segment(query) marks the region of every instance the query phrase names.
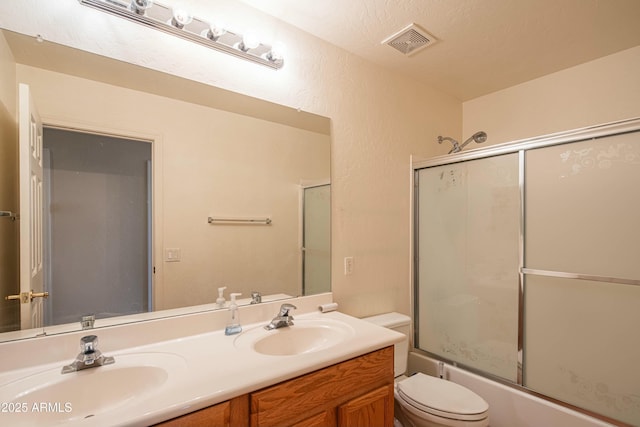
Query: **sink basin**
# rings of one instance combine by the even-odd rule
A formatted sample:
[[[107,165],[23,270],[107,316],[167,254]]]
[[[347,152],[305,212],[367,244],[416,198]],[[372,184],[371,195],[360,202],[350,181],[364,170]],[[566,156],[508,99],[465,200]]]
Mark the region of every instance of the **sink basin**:
[[[161,391],[163,386],[175,379],[186,367],[186,361],[181,357],[171,353],[136,353],[116,356],[113,364],[61,375],[61,366],[27,374],[23,377],[0,386],[0,400],[9,412],[1,413],[3,424],[14,426],[29,426],[48,425],[90,418],[110,410],[147,399]]]
[[[355,334],[352,327],[344,323],[328,319],[296,319],[293,326],[267,331],[261,326],[248,330],[237,337],[234,343],[237,348],[248,348],[258,353],[273,356],[290,356],[310,353],[328,349],[349,339]]]

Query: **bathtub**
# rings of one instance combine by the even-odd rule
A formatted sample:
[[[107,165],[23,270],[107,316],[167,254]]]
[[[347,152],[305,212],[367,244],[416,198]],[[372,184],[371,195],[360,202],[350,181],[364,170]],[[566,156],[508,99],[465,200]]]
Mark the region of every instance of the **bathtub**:
[[[490,427],[615,427],[615,425],[592,417],[516,389],[509,387],[497,382],[466,371],[451,365],[445,364],[444,378],[464,386],[478,394],[488,402],[489,408]],[[408,362],[408,373],[422,372],[431,375],[437,375],[438,369],[438,361],[425,355],[410,351]]]

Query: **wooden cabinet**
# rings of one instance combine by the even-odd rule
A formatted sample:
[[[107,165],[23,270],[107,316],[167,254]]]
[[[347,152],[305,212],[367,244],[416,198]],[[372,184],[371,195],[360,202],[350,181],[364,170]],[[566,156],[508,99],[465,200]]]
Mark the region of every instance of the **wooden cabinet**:
[[[232,427],[246,427],[249,423],[249,404],[248,395],[243,395],[222,403],[169,420],[156,425],[159,427]]]
[[[204,426],[211,427],[286,427],[393,427],[394,392],[393,385],[394,378],[393,345],[383,349],[268,387],[157,425],[167,427],[179,426],[196,427]]]
[[[303,420],[295,423],[290,427],[318,427],[337,426],[337,414],[334,408],[330,408]]]
[[[393,426],[394,385],[390,384],[374,390],[358,398],[352,400],[338,407],[338,414],[339,426],[344,427],[381,426]]]
[[[393,347],[391,346],[311,373],[250,394],[251,427],[308,426],[359,426],[384,427],[393,425]]]

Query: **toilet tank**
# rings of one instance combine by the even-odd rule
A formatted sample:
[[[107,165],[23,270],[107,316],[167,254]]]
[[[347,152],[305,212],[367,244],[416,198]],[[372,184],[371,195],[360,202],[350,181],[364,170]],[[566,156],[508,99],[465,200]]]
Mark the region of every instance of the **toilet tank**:
[[[405,373],[407,368],[407,360],[409,348],[409,340],[411,328],[411,318],[403,314],[395,312],[391,312],[374,316],[362,318],[364,320],[386,328],[391,329],[404,334],[406,338],[401,342],[394,344],[394,366],[395,378]]]

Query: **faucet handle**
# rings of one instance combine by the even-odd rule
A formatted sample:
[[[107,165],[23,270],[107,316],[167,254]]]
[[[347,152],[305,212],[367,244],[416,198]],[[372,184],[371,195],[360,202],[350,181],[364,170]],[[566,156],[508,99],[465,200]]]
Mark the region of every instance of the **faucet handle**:
[[[89,335],[81,338],[80,343],[80,347],[81,353],[85,354],[92,353],[97,351],[98,341],[98,337],[95,335]]]
[[[288,313],[292,310],[298,308],[294,305],[289,303],[281,304],[279,316],[282,317],[293,317]]]
[[[75,360],[69,365],[63,366],[61,373],[64,374],[74,372],[88,368],[116,363],[114,357],[109,356],[109,357],[103,355],[98,349],[98,337],[95,335],[88,335],[80,338],[80,353],[77,355]]]

